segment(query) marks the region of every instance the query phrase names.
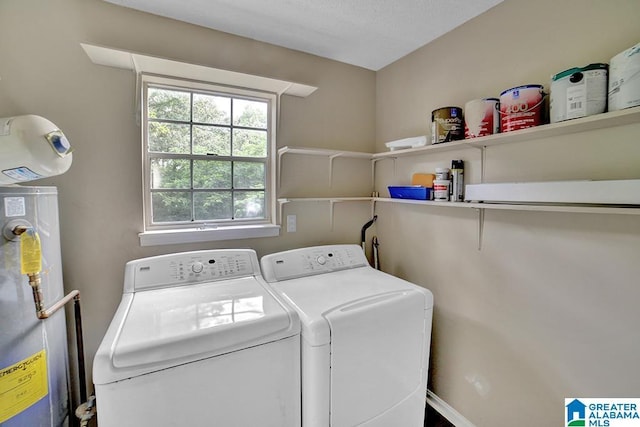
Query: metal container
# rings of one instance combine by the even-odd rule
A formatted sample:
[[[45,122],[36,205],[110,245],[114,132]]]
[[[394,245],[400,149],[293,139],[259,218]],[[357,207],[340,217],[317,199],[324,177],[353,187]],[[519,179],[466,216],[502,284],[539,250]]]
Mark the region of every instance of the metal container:
[[[553,123],[588,116],[605,112],[607,104],[607,85],[608,65],[603,63],[594,63],[581,68],[572,68],[554,75],[551,80],[550,103],[550,122]]]
[[[434,110],[431,114],[432,144],[436,144],[441,143],[464,139],[464,130],[463,113],[461,107],[445,107]]]
[[[500,109],[501,123],[500,128],[501,132],[507,132],[537,126],[543,124],[544,120],[544,110],[543,106],[544,96],[543,86],[531,84],[515,87],[502,92],[500,96]]]
[[[57,190],[53,187],[16,187],[0,187],[0,226],[4,229],[0,241],[0,321],[0,413],[0,424],[4,427],[57,427],[69,425],[69,380],[66,324],[64,310],[60,310],[44,321],[37,318],[31,289],[26,275],[21,274],[20,241],[10,231],[17,225],[32,226],[41,237],[42,255],[42,289],[45,301],[50,303],[64,297],[58,219]]]

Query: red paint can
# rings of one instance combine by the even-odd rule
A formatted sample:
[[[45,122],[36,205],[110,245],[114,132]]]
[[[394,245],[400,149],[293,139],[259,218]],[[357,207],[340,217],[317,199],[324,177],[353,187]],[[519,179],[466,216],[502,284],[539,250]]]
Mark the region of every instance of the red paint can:
[[[507,132],[537,126],[544,123],[544,108],[543,104],[545,96],[542,85],[525,85],[503,91],[500,96],[500,128],[501,132]]]

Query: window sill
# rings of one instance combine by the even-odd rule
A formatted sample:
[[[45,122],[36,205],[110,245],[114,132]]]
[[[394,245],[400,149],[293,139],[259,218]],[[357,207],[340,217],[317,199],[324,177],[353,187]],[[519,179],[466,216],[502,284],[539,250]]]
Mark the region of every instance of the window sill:
[[[140,243],[141,246],[148,246],[163,245],[204,242],[224,240],[232,240],[253,238],[274,237],[279,236],[280,230],[280,226],[271,224],[261,224],[257,225],[228,226],[215,228],[199,229],[194,228],[175,230],[166,230],[148,231],[139,233]]]

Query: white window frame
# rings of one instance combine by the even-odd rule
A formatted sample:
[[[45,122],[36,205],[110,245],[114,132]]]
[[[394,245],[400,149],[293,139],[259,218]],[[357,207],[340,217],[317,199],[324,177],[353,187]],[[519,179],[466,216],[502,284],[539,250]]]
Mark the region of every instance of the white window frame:
[[[278,95],[274,93],[243,88],[239,88],[213,83],[147,74],[140,74],[140,94],[142,139],[143,201],[144,231],[139,234],[141,246],[202,242],[218,240],[229,240],[249,238],[272,237],[279,235],[280,227],[276,223],[276,134]],[[236,98],[255,99],[268,102],[267,156],[265,166],[265,218],[257,220],[247,219],[223,221],[205,221],[188,224],[167,224],[160,225],[151,223],[151,207],[150,156],[148,151],[147,134],[148,125],[147,114],[147,89],[149,85],[165,87],[171,89],[225,95]]]

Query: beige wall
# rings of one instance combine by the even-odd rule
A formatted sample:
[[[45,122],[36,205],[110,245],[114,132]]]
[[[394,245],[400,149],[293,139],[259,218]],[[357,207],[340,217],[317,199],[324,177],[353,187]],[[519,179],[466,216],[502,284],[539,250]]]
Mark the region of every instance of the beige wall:
[[[79,44],[84,42],[313,85],[320,89],[306,99],[283,96],[277,145],[306,146],[371,151],[374,139],[375,79],[374,72],[116,6],[100,0],[0,0],[0,117],[24,114],[39,114],[54,122],[66,133],[74,148],[74,162],[68,173],[42,182],[59,188],[64,278],[67,290],[76,288],[81,291],[85,316],[85,342],[88,367],[121,297],[124,265],[129,260],[163,253],[210,248],[252,247],[259,255],[289,248],[334,242],[359,243],[359,229],[371,216],[368,204],[335,207],[335,228],[331,229],[328,203],[286,205],[284,213],[298,215],[298,233],[283,233],[277,238],[216,242],[207,244],[140,247],[137,233],[142,231],[140,128],[136,124],[134,101],[135,80],[132,72],[92,64]],[[325,160],[286,155],[292,166],[283,170],[283,187],[279,197],[301,196],[301,189],[326,194],[328,164]],[[351,183],[346,190],[353,196],[371,192],[370,165],[355,166],[337,160],[335,167],[340,179]],[[307,173],[305,177],[290,178],[296,170]],[[288,184],[293,180],[299,185],[297,189]]]
[[[73,167],[67,174],[43,181],[59,187],[64,273],[67,289],[79,288],[83,296],[87,361],[91,360],[120,298],[124,262],[144,256],[202,248],[253,247],[261,254],[293,247],[326,243],[358,242],[360,227],[371,215],[368,203],[336,204],[332,230],[327,203],[286,204],[284,214],[297,214],[299,232],[277,238],[140,248],[137,234],[142,228],[140,134],[134,110],[134,78],[131,72],[93,65],[80,48],[80,41],[319,86],[319,90],[307,99],[284,97],[277,145],[337,148],[359,151],[383,151],[385,141],[426,133],[430,110],[491,95],[519,84],[548,83],[550,74],[575,66],[607,61],[615,54],[640,41],[639,1],[566,0],[562,2],[510,0],[377,73],[308,55],[118,7],[98,0],[0,0],[0,117],[31,113],[49,118],[66,132],[75,148]],[[472,210],[377,204],[377,228],[383,269],[432,289],[436,298],[430,388],[478,426],[561,425],[565,396],[635,396],[640,388],[640,379],[635,366],[640,347],[638,325],[640,228],[638,216],[488,211],[486,217],[482,250],[477,251],[477,214]],[[488,181],[593,178],[640,178],[639,124],[619,129],[491,148],[486,156]],[[337,159],[333,187],[329,187],[327,160],[286,155],[280,196],[366,195],[371,189],[368,161]],[[454,158],[465,158],[469,181],[479,181],[479,151],[460,151],[399,160],[395,167],[389,159],[379,162],[376,188],[383,194],[388,183],[407,183],[412,172],[430,171]]]
[[[612,397],[637,396],[640,385],[636,359],[640,351],[640,312],[636,307],[640,297],[640,216],[500,211],[486,211],[482,249],[478,250],[478,214],[472,209],[439,208],[378,203],[377,229],[383,266],[387,271],[432,289],[435,299],[430,388],[477,426],[562,425],[565,397]],[[502,90],[525,84],[544,84],[548,90],[551,75],[571,67],[606,61],[640,41],[640,2],[616,0],[612,2],[573,0],[509,0],[377,73],[376,136],[377,151],[384,151],[383,142],[426,133],[431,110],[483,97],[498,96]],[[620,128],[487,148],[486,178],[487,182],[574,179],[640,179],[640,123]],[[451,159],[464,158],[468,182],[480,182],[480,150],[469,149],[399,159],[394,166],[390,159],[378,163],[377,188],[382,194],[387,185],[408,183],[413,172],[433,172],[437,166],[449,166]]]

